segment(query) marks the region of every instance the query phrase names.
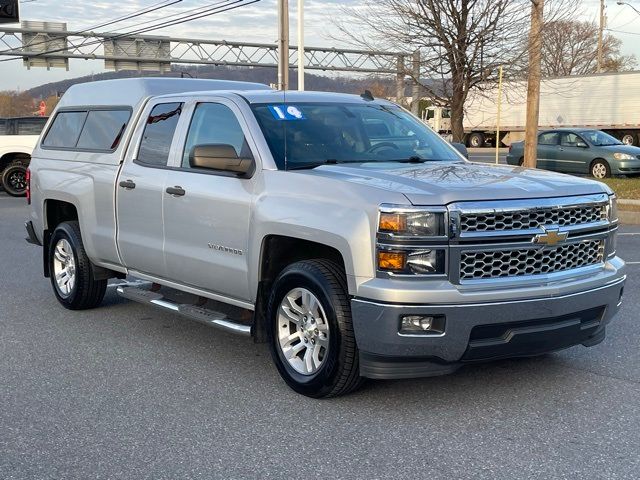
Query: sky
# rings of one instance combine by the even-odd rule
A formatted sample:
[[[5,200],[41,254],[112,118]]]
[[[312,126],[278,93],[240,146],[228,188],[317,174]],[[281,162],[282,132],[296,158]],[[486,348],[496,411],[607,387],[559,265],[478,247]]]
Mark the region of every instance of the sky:
[[[275,43],[277,39],[277,0],[262,0],[257,3],[225,13],[149,33],[193,38],[266,43]],[[21,5],[21,16],[23,20],[66,22],[68,30],[83,30],[134,11],[156,4],[161,0],[101,0],[85,1],[33,0]],[[42,84],[104,71],[102,61],[72,60],[70,62],[70,70],[35,68],[28,71],[19,60],[0,62],[0,90],[25,90]],[[305,39],[308,46],[347,46],[338,39],[339,35],[334,21],[342,16],[342,5],[356,6],[360,0],[305,0]],[[627,5],[617,5],[615,0],[607,0],[608,28],[620,32],[610,32],[623,41],[623,54],[635,54],[640,63],[640,15]],[[211,4],[213,0],[184,0],[176,5],[144,17],[144,20],[168,18],[185,10]],[[581,19],[595,21],[599,14],[599,0],[584,0],[576,16]],[[291,13],[291,43],[296,44],[296,18],[297,0],[289,0]],[[625,0],[631,4],[640,10],[640,0]],[[105,28],[116,30],[123,23]],[[129,24],[141,21],[143,17],[129,21]],[[0,50],[7,48],[0,43]]]

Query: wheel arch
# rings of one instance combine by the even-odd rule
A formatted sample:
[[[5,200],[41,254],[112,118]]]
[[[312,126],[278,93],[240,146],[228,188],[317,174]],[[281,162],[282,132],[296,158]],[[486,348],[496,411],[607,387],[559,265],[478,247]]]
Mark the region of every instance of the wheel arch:
[[[269,295],[274,281],[281,272],[290,264],[305,260],[318,259],[325,259],[336,263],[346,274],[349,268],[345,263],[345,259],[338,246],[317,242],[303,238],[279,234],[268,234],[262,240],[257,268],[257,286],[254,325],[252,333],[256,342],[263,342],[267,341],[266,322],[265,318]],[[355,282],[352,276],[347,275],[350,293],[355,291]]]
[[[26,167],[30,162],[31,158],[31,154],[29,152],[21,150],[12,150],[2,153],[0,156],[0,172],[17,160],[26,161]]]

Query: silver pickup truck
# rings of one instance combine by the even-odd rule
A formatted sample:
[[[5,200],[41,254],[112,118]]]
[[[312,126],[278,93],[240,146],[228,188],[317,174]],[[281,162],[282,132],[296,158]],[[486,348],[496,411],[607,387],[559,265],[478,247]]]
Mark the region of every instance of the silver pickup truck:
[[[448,373],[465,364],[507,357],[536,355],[577,345],[591,346],[603,341],[606,327],[620,307],[625,279],[625,264],[616,254],[617,211],[615,197],[607,187],[595,181],[518,167],[473,164],[412,115],[389,101],[363,96],[312,92],[278,92],[263,85],[218,81],[169,79],[127,79],[75,85],[64,95],[32,155],[28,196],[32,215],[26,225],[30,242],[43,246],[44,275],[50,278],[55,296],[64,307],[75,311],[99,306],[109,286],[122,295],[269,344],[277,370],[293,390],[312,397],[330,397],[353,391],[365,378],[382,379],[419,377]]]

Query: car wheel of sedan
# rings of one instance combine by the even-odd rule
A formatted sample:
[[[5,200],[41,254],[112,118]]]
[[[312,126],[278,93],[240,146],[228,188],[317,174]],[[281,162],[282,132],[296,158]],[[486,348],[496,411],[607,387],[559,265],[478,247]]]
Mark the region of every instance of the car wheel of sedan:
[[[26,178],[27,168],[20,164],[12,164],[3,171],[2,178],[2,186],[9,195],[16,197],[24,196],[26,194],[27,182]]]
[[[269,343],[272,356],[280,375],[291,388],[301,394],[315,398],[325,398],[346,394],[358,387],[362,381],[359,372],[358,352],[352,327],[350,304],[344,272],[337,264],[326,260],[311,260],[298,262],[289,266],[276,279],[270,297],[267,314]]]
[[[598,179],[602,179],[610,177],[611,173],[610,168],[607,162],[603,160],[595,160],[591,165],[590,172],[593,177]]]
[[[102,302],[106,291],[107,280],[94,280],[93,265],[86,254],[81,237],[78,221],[62,222],[53,232],[49,246],[49,263],[51,282],[56,298],[66,308],[72,310],[81,310],[94,308]]]

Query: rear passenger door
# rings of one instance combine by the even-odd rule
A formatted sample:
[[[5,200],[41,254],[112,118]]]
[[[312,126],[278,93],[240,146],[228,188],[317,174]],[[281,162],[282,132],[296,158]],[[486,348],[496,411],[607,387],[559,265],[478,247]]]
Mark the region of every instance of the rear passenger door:
[[[146,110],[146,121],[142,121],[133,137],[138,146],[133,158],[127,158],[117,181],[118,246],[122,262],[127,268],[156,277],[166,277],[166,268],[163,251],[164,233],[162,207],[164,196],[164,187],[167,176],[174,138],[182,114],[183,102],[166,101],[149,105]]]
[[[254,158],[255,147],[239,108],[229,100],[215,97],[208,101],[191,104],[187,110],[193,114],[181,137],[180,156],[175,159],[175,163],[166,180],[166,190],[164,195],[165,255],[168,277],[173,280],[230,298],[246,301],[250,299],[247,256],[249,225],[255,178],[241,178],[229,172],[195,168],[190,167],[190,154],[196,145],[231,145],[239,158]],[[177,190],[179,194],[169,193]]]
[[[558,152],[559,139],[560,137],[558,132],[546,132],[539,135],[538,140],[538,153],[537,168],[559,171],[555,162]]]

